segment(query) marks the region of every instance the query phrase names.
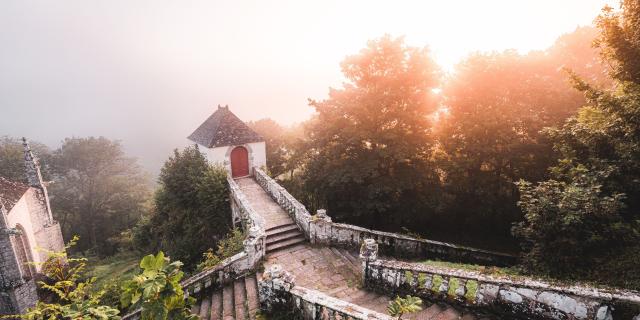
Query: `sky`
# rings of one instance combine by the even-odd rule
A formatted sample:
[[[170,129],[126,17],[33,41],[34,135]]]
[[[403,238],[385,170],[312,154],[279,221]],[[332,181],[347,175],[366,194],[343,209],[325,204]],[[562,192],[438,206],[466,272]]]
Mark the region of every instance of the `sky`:
[[[513,49],[523,52],[548,48],[559,35],[575,30],[577,26],[590,24],[606,3],[617,8],[616,0],[516,0],[378,1],[372,0],[270,1],[66,0],[1,0],[0,5],[0,135],[25,136],[56,148],[65,137],[103,136],[121,140],[128,154],[138,157],[145,168],[155,174],[173,149],[188,145],[186,137],[220,105],[228,105],[243,121],[271,118],[285,125],[306,120],[314,112],[307,104],[307,98],[321,99],[326,97],[329,87],[339,87],[343,80],[339,65],[347,55],[356,54],[370,40],[384,35],[403,36],[409,45],[429,47],[440,65],[450,72],[455,64],[471,52]]]

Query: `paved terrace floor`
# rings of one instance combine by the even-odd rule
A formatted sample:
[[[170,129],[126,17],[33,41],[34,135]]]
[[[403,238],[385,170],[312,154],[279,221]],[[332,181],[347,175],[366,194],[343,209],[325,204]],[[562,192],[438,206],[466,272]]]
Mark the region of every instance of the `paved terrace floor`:
[[[391,298],[365,289],[361,288],[361,266],[356,253],[331,247],[315,247],[306,242],[267,254],[265,268],[273,264],[279,264],[286,270],[294,275],[296,285],[320,291],[328,295],[386,314],[386,308]],[[286,212],[276,203],[270,197],[252,178],[244,178],[236,181],[249,200],[252,207],[266,219],[267,229],[283,225],[292,224],[292,220]],[[444,320],[463,319],[467,320],[480,319],[477,316],[443,304],[433,304],[425,301],[421,312],[403,317],[407,319],[425,319]]]

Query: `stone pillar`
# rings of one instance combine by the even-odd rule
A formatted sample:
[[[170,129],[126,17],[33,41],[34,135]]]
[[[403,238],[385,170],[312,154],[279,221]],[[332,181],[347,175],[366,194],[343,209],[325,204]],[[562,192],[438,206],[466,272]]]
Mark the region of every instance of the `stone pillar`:
[[[363,270],[362,275],[362,284],[366,287],[370,272],[369,267],[369,263],[377,261],[378,251],[378,245],[374,239],[369,238],[364,240],[360,249],[360,254],[359,256],[362,261],[362,266]]]
[[[247,238],[243,241],[244,249],[247,254],[250,269],[254,268],[258,263],[265,255],[264,234],[263,230],[258,226],[253,226],[248,229],[247,234]]]
[[[275,264],[269,267],[263,274],[262,280],[258,284],[260,308],[267,314],[282,310],[288,309],[287,303],[290,303],[290,297],[289,292],[295,285],[294,277],[288,272],[283,269],[281,265]]]
[[[316,213],[312,218],[310,224],[310,242],[312,243],[323,244],[327,245],[331,244],[331,238],[332,220],[327,214],[325,209],[319,209]]]

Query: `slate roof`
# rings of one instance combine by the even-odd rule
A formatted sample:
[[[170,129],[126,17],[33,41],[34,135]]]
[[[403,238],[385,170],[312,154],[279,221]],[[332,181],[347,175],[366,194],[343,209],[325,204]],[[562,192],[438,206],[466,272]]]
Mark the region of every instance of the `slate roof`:
[[[7,212],[11,211],[11,210],[29,188],[29,186],[25,184],[18,182],[11,181],[5,178],[0,177],[0,202],[4,205]]]
[[[264,138],[250,128],[241,120],[229,110],[228,106],[222,107],[218,106],[218,109],[195,130],[188,138],[188,139],[201,145],[210,148],[225,146],[240,145],[253,142],[259,142],[264,141]]]

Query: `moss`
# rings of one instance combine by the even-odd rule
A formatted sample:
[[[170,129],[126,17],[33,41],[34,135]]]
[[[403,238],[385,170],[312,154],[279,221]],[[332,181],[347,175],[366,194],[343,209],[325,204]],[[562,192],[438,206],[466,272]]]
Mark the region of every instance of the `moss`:
[[[439,275],[434,275],[433,278],[432,283],[431,290],[435,292],[438,292],[438,290],[443,281],[443,278]]]
[[[455,292],[459,285],[460,284],[458,279],[456,278],[450,278],[449,281],[449,286],[447,294],[449,296],[454,297],[456,296]]]
[[[418,276],[418,287],[420,288],[424,288],[426,283],[427,275],[423,273],[420,273]]]
[[[457,269],[462,270],[479,272],[479,273],[497,276],[522,276],[523,274],[519,268],[515,267],[503,268],[490,266],[486,266],[471,264],[457,263],[434,260],[426,260],[421,263],[432,266],[437,267],[452,269]]]
[[[478,282],[474,280],[468,280],[466,284],[467,291],[465,295],[466,300],[470,302],[475,302],[476,298],[476,294],[478,289]]]

